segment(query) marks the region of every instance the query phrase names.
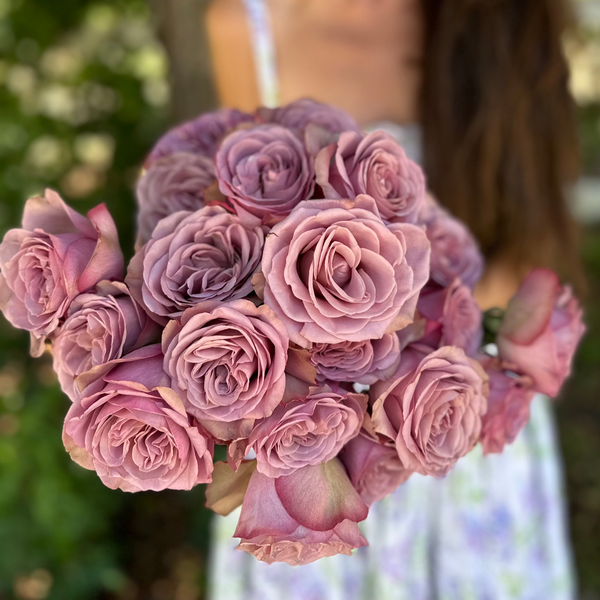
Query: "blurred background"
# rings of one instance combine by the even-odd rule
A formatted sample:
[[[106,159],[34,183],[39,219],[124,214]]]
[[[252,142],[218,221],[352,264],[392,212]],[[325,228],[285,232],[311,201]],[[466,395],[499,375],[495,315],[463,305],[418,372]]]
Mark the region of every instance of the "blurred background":
[[[110,2],[79,0],[0,0],[0,234],[18,224],[25,199],[50,185],[81,213],[104,201],[117,222],[126,259],[132,254],[134,209],[132,190],[142,161],[153,141],[170,125],[215,106],[206,42],[197,34],[207,0],[118,0]],[[105,489],[94,473],[78,468],[64,451],[59,435],[69,400],[60,393],[47,357],[34,361],[28,357],[28,336],[0,319],[0,599],[86,599],[197,600],[203,598],[209,530],[202,486],[191,492],[130,495]],[[586,318],[589,330],[578,357],[576,372],[556,406],[565,467],[571,527],[581,600],[600,600],[600,0],[580,0],[575,3],[580,25],[564,42],[572,67],[572,88],[579,106],[580,133],[584,154],[584,174],[575,192],[574,210],[584,226],[582,250],[590,282]]]

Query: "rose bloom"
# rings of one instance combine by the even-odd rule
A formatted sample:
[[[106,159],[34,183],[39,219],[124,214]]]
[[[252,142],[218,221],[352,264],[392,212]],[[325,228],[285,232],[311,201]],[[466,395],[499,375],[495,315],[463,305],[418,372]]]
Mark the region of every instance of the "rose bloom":
[[[163,346],[165,357],[165,369],[172,378],[172,386],[181,396],[188,412],[201,419],[229,422],[250,418],[255,419],[269,416],[282,399],[285,387],[285,369],[288,346],[288,336],[283,324],[266,305],[258,307],[245,299],[223,305],[217,302],[205,303],[184,312],[180,323],[171,320],[163,333]]]
[[[287,476],[273,479],[257,471],[252,474],[244,499],[240,517],[234,536],[241,539],[238,548],[253,555],[259,560],[267,563],[282,562],[295,566],[308,564],[324,557],[340,554],[350,555],[354,549],[368,545],[357,524],[367,517],[368,509],[352,486],[344,469],[337,458],[317,466],[307,466]]]
[[[568,287],[562,287],[556,274],[548,269],[535,269],[526,277],[516,295],[510,302],[498,333],[497,341],[500,358],[514,365],[518,371],[532,377],[534,390],[552,397],[557,395],[565,380],[570,374],[573,357],[585,329],[582,320],[582,310]]]
[[[354,487],[358,492],[365,503],[369,506],[393,493],[400,485],[407,481],[412,473],[404,467],[395,449],[380,443],[363,430],[344,447],[339,456],[347,471]]]
[[[473,289],[483,273],[484,261],[476,241],[467,227],[460,221],[451,216],[444,210],[430,202],[425,210],[426,218],[426,230],[427,236],[431,243],[431,279],[443,287],[447,287],[458,277],[464,284]]]
[[[243,223],[240,218],[220,207],[208,206],[193,213],[182,211],[163,219],[155,229],[149,242],[136,253],[129,266],[126,280],[135,298],[146,307],[153,318],[162,323],[180,316],[184,310],[205,301],[214,300],[224,301],[246,297],[252,290],[251,277],[260,264],[265,234],[261,228]]]
[[[118,240],[116,227],[104,204],[91,209],[86,218],[68,207],[56,192],[47,190],[43,197],[36,197],[27,201],[23,215],[22,228],[9,230],[0,245],[0,309],[13,326],[30,331],[32,335],[32,354],[38,356],[43,352],[44,338],[57,328],[75,296],[92,288],[102,279],[118,279],[122,277],[124,263]]]
[[[220,190],[230,201],[239,215],[250,222],[263,220],[271,225],[285,218],[298,203],[311,197],[314,189],[314,173],[313,162],[302,142],[289,130],[279,126],[269,124],[235,132],[229,135],[223,142],[215,158],[218,182]]]
[[[307,396],[277,407],[271,416],[256,425],[249,438],[249,446],[257,453],[257,470],[273,479],[292,472],[308,465],[314,465],[326,462],[334,458],[345,444],[359,433],[363,422],[367,399],[364,395],[351,393],[341,394],[335,393],[328,387],[311,389]]]
[[[490,392],[488,399],[488,409],[483,418],[481,437],[481,443],[485,454],[502,452],[505,445],[513,443],[517,436],[529,421],[530,405],[534,395],[529,378],[525,377],[519,377],[503,369],[498,360],[487,360],[484,365],[489,379]]]
[[[381,339],[367,340],[360,342],[343,342],[336,344],[315,344],[311,349],[311,363],[316,367],[318,379],[324,381],[350,382],[370,385],[379,380],[384,380],[388,378],[395,372],[400,360],[400,345],[398,337],[395,333],[385,334]]]
[[[478,351],[483,338],[482,317],[481,310],[473,297],[471,290],[457,279],[446,288],[442,288],[436,285],[426,286],[420,295],[417,306],[417,310],[420,316],[426,319],[425,331],[420,342],[433,347],[450,346],[456,346],[462,349],[471,357]]]
[[[138,214],[138,247],[150,240],[153,231],[160,220],[179,211],[196,211],[204,206],[204,192],[216,179],[212,160],[202,155],[197,155],[189,153],[176,153],[154,161],[143,174],[138,182],[136,190],[136,196],[139,209]]]
[[[375,200],[382,218],[390,222],[406,222],[415,223],[421,211],[425,196],[425,178],[419,166],[408,158],[400,145],[389,135],[380,130],[363,136],[354,132],[347,132],[340,135],[339,141],[321,150],[315,161],[316,180],[326,198],[353,198],[360,194],[367,194]]]
[[[387,439],[394,445],[404,467],[422,474],[440,477],[447,474],[456,461],[467,454],[479,440],[482,418],[486,411],[487,377],[479,364],[465,355],[463,351],[455,347],[444,347],[431,352],[429,348],[421,346],[412,346],[403,351],[400,365],[396,375],[387,382],[377,383],[369,390],[373,407],[372,421],[375,432]]]
[[[429,274],[429,244],[423,231],[418,226],[402,223],[386,226],[378,215],[374,200],[362,194],[354,200],[334,200],[308,201],[300,204],[285,221],[275,226],[266,240],[262,263],[265,284],[264,293],[265,301],[286,324],[292,341],[302,347],[309,347],[313,343],[328,343],[357,342],[379,338],[412,322],[419,292],[426,282]]]
[[[349,114],[337,108],[310,99],[303,98],[279,108],[269,108],[263,107],[258,109],[257,114],[262,121],[268,123],[275,123],[287,128],[299,131],[303,131],[311,125],[335,134],[347,131],[360,131],[358,124]]]
[[[110,488],[130,492],[171,489],[189,490],[197,484],[211,482],[213,443],[205,438],[186,413],[181,400],[169,387],[169,379],[162,367],[163,357],[158,344],[139,349],[120,360],[111,370],[84,389],[67,414],[63,432],[63,442],[72,459],[85,468],[95,470],[104,484]]]
[[[246,123],[251,123],[255,120],[253,116],[234,109],[221,109],[214,112],[203,114],[196,118],[172,129],[157,142],[146,161],[146,167],[150,166],[153,162],[165,156],[182,152],[197,154],[213,158],[220,143],[227,133]]]
[[[158,326],[132,298],[126,285],[119,282],[104,281],[99,283],[94,291],[79,295],[72,302],[65,322],[52,337],[53,368],[57,374],[62,389],[73,401],[80,391],[76,383],[77,377],[95,367],[119,358],[135,349],[152,341],[159,334]]]

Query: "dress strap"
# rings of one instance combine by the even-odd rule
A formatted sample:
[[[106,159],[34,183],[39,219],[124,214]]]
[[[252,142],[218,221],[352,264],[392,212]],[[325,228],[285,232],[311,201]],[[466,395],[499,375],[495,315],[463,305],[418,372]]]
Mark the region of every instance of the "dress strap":
[[[273,32],[267,0],[243,0],[245,6],[248,19],[253,50],[255,67],[261,103],[268,107],[277,107],[280,103],[280,98],[278,80],[275,48]]]

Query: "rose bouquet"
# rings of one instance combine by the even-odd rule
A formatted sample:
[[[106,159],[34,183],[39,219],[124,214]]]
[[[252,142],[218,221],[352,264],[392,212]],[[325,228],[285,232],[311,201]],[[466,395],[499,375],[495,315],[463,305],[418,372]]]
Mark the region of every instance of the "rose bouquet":
[[[259,109],[253,116],[229,109],[206,114],[167,133],[151,151],[136,190],[139,207],[137,252],[125,271],[115,225],[103,204],[84,217],[68,207],[54,191],[27,201],[21,229],[9,230],[0,246],[0,307],[13,326],[30,331],[32,353],[38,357],[49,345],[60,385],[72,402],[65,419],[63,441],[75,462],[95,471],[107,487],[128,491],[182,489],[207,482],[207,505],[221,515],[243,506],[235,536],[241,538],[240,547],[263,561],[302,564],[368,544],[358,528],[372,503],[386,496],[415,473],[441,478],[479,442],[486,452],[501,452],[527,423],[533,393],[558,394],[583,331],[579,304],[551,271],[537,269],[527,277],[505,314],[496,310],[483,315],[471,293],[483,271],[483,260],[468,229],[427,195],[423,173],[387,133],[364,133],[345,112],[303,99],[279,109]],[[222,447],[223,460],[215,461],[215,448]]]

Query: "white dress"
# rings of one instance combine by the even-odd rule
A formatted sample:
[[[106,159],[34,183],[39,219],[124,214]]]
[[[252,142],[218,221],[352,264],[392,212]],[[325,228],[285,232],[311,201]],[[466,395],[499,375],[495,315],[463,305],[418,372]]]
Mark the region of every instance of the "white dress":
[[[357,550],[353,557],[339,556],[324,559],[303,567],[291,567],[286,564],[268,565],[243,552],[234,550],[239,541],[232,538],[240,510],[227,517],[214,517],[209,577],[209,599],[215,600],[571,600],[575,598],[573,573],[563,509],[562,477],[549,399],[537,395],[532,404],[530,422],[514,443],[501,454],[484,457],[479,446],[457,464],[447,477],[441,480],[414,475],[392,495],[373,506],[361,527],[371,546]],[[255,48],[255,59],[264,105],[277,105],[277,87],[274,48],[270,31],[266,0],[245,0]],[[396,137],[414,159],[420,159],[420,138],[418,126],[405,127],[381,122],[371,129],[384,129]]]

